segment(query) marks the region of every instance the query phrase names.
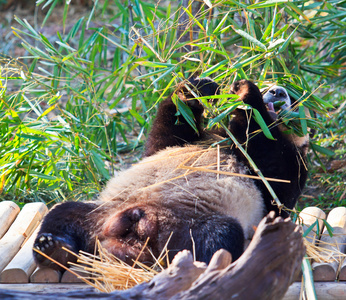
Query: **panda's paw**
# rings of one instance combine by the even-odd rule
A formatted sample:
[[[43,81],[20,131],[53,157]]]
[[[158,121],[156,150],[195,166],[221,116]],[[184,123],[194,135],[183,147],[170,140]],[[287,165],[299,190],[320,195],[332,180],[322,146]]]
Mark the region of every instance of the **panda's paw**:
[[[261,93],[257,86],[252,82],[248,80],[243,79],[233,83],[230,88],[230,92],[234,94],[237,94],[244,103],[249,104],[253,107],[256,108],[264,107],[264,106]]]
[[[64,247],[70,250],[75,251],[75,250],[69,239],[64,237],[59,237],[54,235],[50,233],[42,233],[37,236],[34,245],[34,249],[33,254],[35,259],[39,266],[48,267],[60,270],[63,269],[52,261],[54,260],[65,266],[71,261],[75,261],[75,257],[71,254],[62,248]],[[45,256],[39,253],[42,252]]]
[[[50,255],[57,249],[61,248],[62,244],[62,243],[61,239],[57,238],[57,237],[50,233],[44,233],[39,235],[38,235],[36,239],[34,244],[34,248],[41,252],[42,252],[49,256]],[[39,252],[35,252],[33,253],[37,253]]]
[[[220,93],[220,87],[216,82],[211,79],[207,77],[205,78],[190,78],[189,81],[198,91],[198,93],[202,96],[210,96],[219,95]],[[216,100],[217,99],[212,99],[213,104]]]

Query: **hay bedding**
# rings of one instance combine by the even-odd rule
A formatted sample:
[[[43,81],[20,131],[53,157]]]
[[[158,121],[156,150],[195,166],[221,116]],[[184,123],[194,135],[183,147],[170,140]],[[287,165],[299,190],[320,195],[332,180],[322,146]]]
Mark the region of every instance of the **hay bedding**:
[[[58,294],[49,293],[44,295],[40,295],[36,293],[21,293],[10,291],[0,290],[0,298],[24,299],[49,299],[56,297],[79,299],[91,298],[118,299],[217,299],[221,300],[233,298],[244,299],[282,299],[293,279],[299,271],[301,263],[305,250],[302,239],[300,228],[287,219],[277,218],[271,213],[261,221],[249,246],[244,253],[238,260],[231,264],[231,255],[225,250],[216,251],[208,267],[204,263],[194,262],[192,255],[186,250],[177,254],[169,267],[153,277],[149,282],[145,282],[125,291],[116,291],[110,294],[100,294],[87,290]],[[287,242],[292,246],[288,250]],[[135,272],[132,268],[127,272]],[[89,261],[89,256],[83,261]]]

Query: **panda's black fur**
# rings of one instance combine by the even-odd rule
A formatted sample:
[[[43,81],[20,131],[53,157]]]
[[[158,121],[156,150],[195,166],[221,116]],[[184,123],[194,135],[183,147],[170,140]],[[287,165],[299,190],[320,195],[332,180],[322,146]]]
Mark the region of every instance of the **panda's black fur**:
[[[195,132],[181,115],[177,123],[177,110],[172,100],[173,95],[164,100],[160,105],[146,144],[145,158],[139,163],[110,180],[97,201],[89,202],[68,202],[56,205],[44,219],[35,242],[35,247],[65,265],[75,259],[60,248],[64,246],[75,252],[81,250],[93,252],[96,238],[100,240],[102,246],[119,258],[130,263],[138,256],[146,242],[148,250],[143,251],[138,260],[145,262],[153,261],[152,255],[157,257],[164,248],[167,242],[170,258],[183,249],[195,250],[196,260],[208,262],[216,250],[224,248],[231,252],[234,261],[243,253],[244,240],[251,238],[255,226],[271,210],[281,213],[272,202],[272,197],[261,181],[244,177],[232,176],[228,173],[237,173],[243,175],[256,175],[243,155],[234,145],[222,144],[219,151],[208,146],[207,140],[221,141],[226,132],[218,132],[221,137],[203,130],[203,106],[191,94],[187,88],[183,86],[175,90],[175,95],[189,105],[194,115],[198,132]],[[297,145],[291,137],[283,134],[268,112],[258,88],[250,81],[242,80],[234,83],[231,87],[231,92],[239,95],[243,101],[259,111],[268,126],[275,140],[271,140],[264,136],[259,126],[250,115],[250,111],[239,108],[234,111],[228,127],[231,132],[244,147],[265,177],[287,180],[291,183],[270,182],[280,201],[289,209],[293,208],[306,180],[305,156],[307,144],[306,140]],[[189,87],[202,96],[219,94],[219,86],[209,79],[190,79]],[[34,251],[35,260],[42,266],[58,267]],[[214,173],[218,166],[218,157],[220,161],[218,174]],[[287,216],[287,212],[281,211],[282,216]]]

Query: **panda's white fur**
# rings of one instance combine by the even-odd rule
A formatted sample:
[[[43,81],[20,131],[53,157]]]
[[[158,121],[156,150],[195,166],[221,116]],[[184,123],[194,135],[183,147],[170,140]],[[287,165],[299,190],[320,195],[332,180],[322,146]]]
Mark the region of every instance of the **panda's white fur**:
[[[152,156],[146,158],[129,169],[122,172],[108,182],[106,187],[100,196],[100,201],[111,201],[118,204],[117,209],[140,202],[149,204],[151,202],[157,203],[164,202],[168,204],[174,202],[180,202],[181,209],[193,207],[200,212],[215,212],[234,217],[240,222],[246,239],[252,237],[253,229],[263,217],[264,208],[262,196],[252,179],[230,175],[217,174],[205,171],[189,170],[185,167],[203,168],[217,171],[218,152],[217,148],[204,148],[200,146],[186,146],[184,147],[174,147],[163,150]],[[233,157],[221,151],[219,152],[220,162],[219,170],[232,173],[246,174],[247,169]]]

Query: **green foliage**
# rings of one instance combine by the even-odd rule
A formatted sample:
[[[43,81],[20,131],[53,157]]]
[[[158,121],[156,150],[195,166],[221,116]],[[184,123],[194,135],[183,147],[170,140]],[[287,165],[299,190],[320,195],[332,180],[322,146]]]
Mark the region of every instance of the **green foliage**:
[[[285,123],[301,134],[306,134],[308,126],[317,128],[319,122],[307,120],[304,107],[323,116],[330,103],[317,95],[315,91],[333,83],[341,84],[345,82],[345,44],[342,33],[345,27],[346,8],[343,2],[330,0],[323,2],[272,0],[257,3],[247,6],[241,2],[220,0],[210,1],[213,7],[203,4],[198,13],[194,14],[190,8],[175,7],[175,2],[168,2],[167,8],[152,1],[96,1],[88,14],[76,21],[69,18],[70,3],[66,0],[61,18],[63,29],[53,39],[40,32],[25,20],[17,19],[18,25],[13,30],[14,35],[20,38],[27,53],[21,60],[1,59],[1,104],[0,127],[1,133],[0,188],[4,196],[23,200],[56,201],[94,197],[122,160],[121,153],[128,152],[141,146],[143,137],[150,125],[157,103],[171,92],[176,85],[195,72],[201,77],[210,76],[221,85],[223,94],[214,107],[204,99],[200,99],[210,113],[212,126],[222,121],[240,104],[236,98],[228,97],[229,87],[234,80],[245,78],[254,80],[261,89],[275,83],[285,86],[291,95],[299,101],[298,115],[292,114],[285,116]],[[188,26],[183,32],[192,38],[188,40],[177,38],[179,17],[183,11],[189,16]],[[36,3],[48,9],[42,25],[47,24],[59,0],[43,0]],[[188,107],[177,99],[177,111],[194,126],[194,122]],[[268,136],[270,132],[254,110],[257,119]]]

